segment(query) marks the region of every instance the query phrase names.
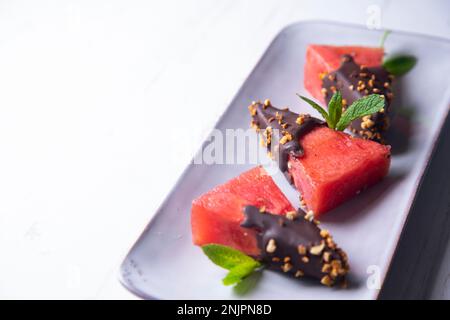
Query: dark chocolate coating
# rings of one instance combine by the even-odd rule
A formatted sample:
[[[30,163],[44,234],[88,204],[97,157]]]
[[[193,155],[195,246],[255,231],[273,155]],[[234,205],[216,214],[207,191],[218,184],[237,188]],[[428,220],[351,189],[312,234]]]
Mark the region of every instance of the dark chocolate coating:
[[[277,134],[271,136],[276,144],[271,142],[266,144],[268,151],[271,151],[271,146],[275,144],[274,152],[275,159],[277,160],[280,170],[286,174],[288,170],[287,163],[290,155],[297,157],[301,157],[303,154],[303,150],[300,144],[299,140],[301,136],[307,133],[315,127],[319,125],[324,125],[324,121],[318,119],[307,115],[303,115],[304,119],[302,124],[299,124],[295,121],[299,118],[299,114],[292,112],[288,109],[279,109],[272,106],[256,102],[250,106],[250,107],[254,114],[252,116],[254,125],[256,125],[258,129],[265,129],[269,127],[276,130]],[[292,140],[282,144],[279,142],[286,133],[292,136]]]
[[[356,64],[350,55],[344,55],[341,66],[337,70],[325,75],[322,81],[322,86],[325,90],[324,93],[325,99],[328,104],[334,92],[340,91],[348,106],[349,106],[355,101],[370,94],[377,94],[384,95],[385,99],[385,107],[383,112],[379,112],[367,117],[365,121],[361,118],[357,119],[351,123],[350,128],[354,133],[364,138],[380,142],[383,142],[383,135],[386,131],[389,125],[388,114],[390,110],[391,101],[393,97],[392,88],[392,81],[393,77],[381,66],[375,67],[366,67]]]
[[[290,219],[285,216],[271,214],[267,212],[262,212],[257,207],[251,206],[246,206],[244,210],[245,219],[241,226],[245,228],[254,229],[257,233],[257,243],[262,252],[258,258],[269,268],[278,271],[282,271],[289,275],[296,277],[306,276],[321,280],[323,284],[331,285],[344,279],[345,275],[349,270],[346,254],[332,242],[331,236],[327,235],[321,235],[321,231],[313,219],[306,219],[304,212],[299,209]],[[276,250],[268,250],[269,241],[273,241],[276,247]],[[299,248],[300,245],[304,247],[304,252],[300,253]],[[331,281],[329,284],[325,283],[324,277]],[[320,252],[314,251],[314,248],[322,248]]]

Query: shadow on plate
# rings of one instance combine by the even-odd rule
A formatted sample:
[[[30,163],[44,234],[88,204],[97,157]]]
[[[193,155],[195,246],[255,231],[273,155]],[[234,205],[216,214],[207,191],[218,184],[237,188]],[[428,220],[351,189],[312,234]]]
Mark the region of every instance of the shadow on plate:
[[[391,108],[391,123],[388,131],[386,134],[386,140],[389,145],[391,145],[391,154],[395,156],[407,152],[410,146],[410,142],[411,138],[414,133],[413,126],[416,108],[413,107],[407,96],[404,96],[403,81],[401,78],[397,83],[394,88],[395,99],[393,100],[393,104]]]
[[[387,176],[383,181],[363,191],[359,195],[321,217],[318,219],[324,222],[330,222],[338,224],[352,222],[356,222],[372,210],[376,207],[379,201],[384,195],[389,193],[391,188],[404,178],[405,173],[400,173],[395,175],[392,174]]]
[[[397,110],[397,114],[393,117],[391,125],[389,130],[386,135],[386,140],[389,145],[391,145],[391,153],[393,156],[402,154],[407,152],[410,146],[410,141],[413,134],[414,108],[399,107]]]

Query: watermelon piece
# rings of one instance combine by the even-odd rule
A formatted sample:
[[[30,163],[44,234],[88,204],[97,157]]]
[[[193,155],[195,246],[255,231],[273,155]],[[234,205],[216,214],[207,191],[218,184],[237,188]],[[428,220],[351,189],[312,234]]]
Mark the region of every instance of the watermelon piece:
[[[372,141],[352,137],[342,132],[323,127],[317,127],[299,139],[305,154],[300,158],[291,156],[288,163],[289,171],[295,186],[300,191],[308,209],[313,211],[316,217],[336,207],[368,187],[375,184],[388,174],[390,163],[390,146],[383,145]]]
[[[266,137],[265,144],[269,151],[278,150],[278,155],[274,155],[280,168],[289,178],[301,193],[307,209],[313,211],[316,217],[334,208],[380,180],[387,174],[390,164],[390,146],[383,145],[376,142],[351,136],[345,133],[328,128],[323,122],[308,115],[300,115],[285,109],[279,109],[272,106],[268,99],[265,103],[255,102],[248,107],[253,118],[252,125]]]
[[[307,91],[315,98],[323,103],[326,102],[321,91],[322,87],[322,80],[325,74],[332,72],[339,68],[341,61],[343,55],[351,55],[356,63],[368,67],[381,66],[384,54],[384,49],[379,47],[345,46],[315,45],[309,45],[306,52],[306,61],[304,71],[304,85]]]
[[[201,246],[207,244],[215,243],[232,247],[252,256],[256,256],[261,252],[257,245],[255,231],[243,228],[240,225],[244,218],[243,211],[245,206],[250,205],[262,208],[274,214],[282,214],[295,210],[290,203],[268,174],[262,167],[258,166],[225,183],[225,184],[218,186],[194,200],[192,204],[191,221],[193,240],[194,244]]]

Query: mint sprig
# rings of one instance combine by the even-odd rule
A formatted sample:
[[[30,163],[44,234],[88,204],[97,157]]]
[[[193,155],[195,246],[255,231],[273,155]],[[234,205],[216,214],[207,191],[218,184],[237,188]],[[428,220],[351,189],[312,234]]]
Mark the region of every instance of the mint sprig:
[[[209,244],[201,247],[206,256],[215,264],[230,271],[228,273],[222,281],[224,285],[232,285],[240,282],[251,274],[257,269],[261,267],[261,263],[251,257],[246,255],[240,251],[229,247],[217,244]]]
[[[338,90],[332,97],[329,103],[328,108],[328,116],[332,124],[332,128],[336,128],[337,123],[338,123],[341,118],[342,114],[342,96],[341,94]]]
[[[354,102],[342,113],[342,94],[338,91],[333,94],[328,105],[328,112],[315,102],[301,95],[297,94],[300,98],[310,104],[315,109],[319,111],[328,124],[329,128],[342,131],[353,121],[357,119],[377,112],[384,108],[385,104],[384,97],[377,94],[372,94],[359,99]]]
[[[417,62],[417,58],[413,56],[409,55],[399,55],[386,59],[383,63],[383,67],[390,73],[396,76],[400,76],[408,72],[414,67]]]
[[[312,100],[306,97],[305,97],[298,94],[296,95],[306,102],[320,113],[321,115],[326,121],[329,127],[334,127],[329,116],[328,115],[327,111],[324,109],[318,104]]]

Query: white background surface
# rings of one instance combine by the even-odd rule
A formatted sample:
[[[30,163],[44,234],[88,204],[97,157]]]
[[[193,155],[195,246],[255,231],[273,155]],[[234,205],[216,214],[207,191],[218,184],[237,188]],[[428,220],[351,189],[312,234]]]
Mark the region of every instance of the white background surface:
[[[287,24],[300,20],[318,19],[366,24],[370,5],[381,7],[381,28],[404,30],[450,38],[449,1],[263,1],[203,0],[192,1],[0,1],[0,294],[0,298],[134,298],[116,281],[120,262],[176,180],[191,156],[189,151],[201,141],[200,133],[205,133],[225,108],[276,33]],[[159,152],[168,142],[174,145],[169,157]],[[172,133],[170,126],[189,133],[179,136]]]

